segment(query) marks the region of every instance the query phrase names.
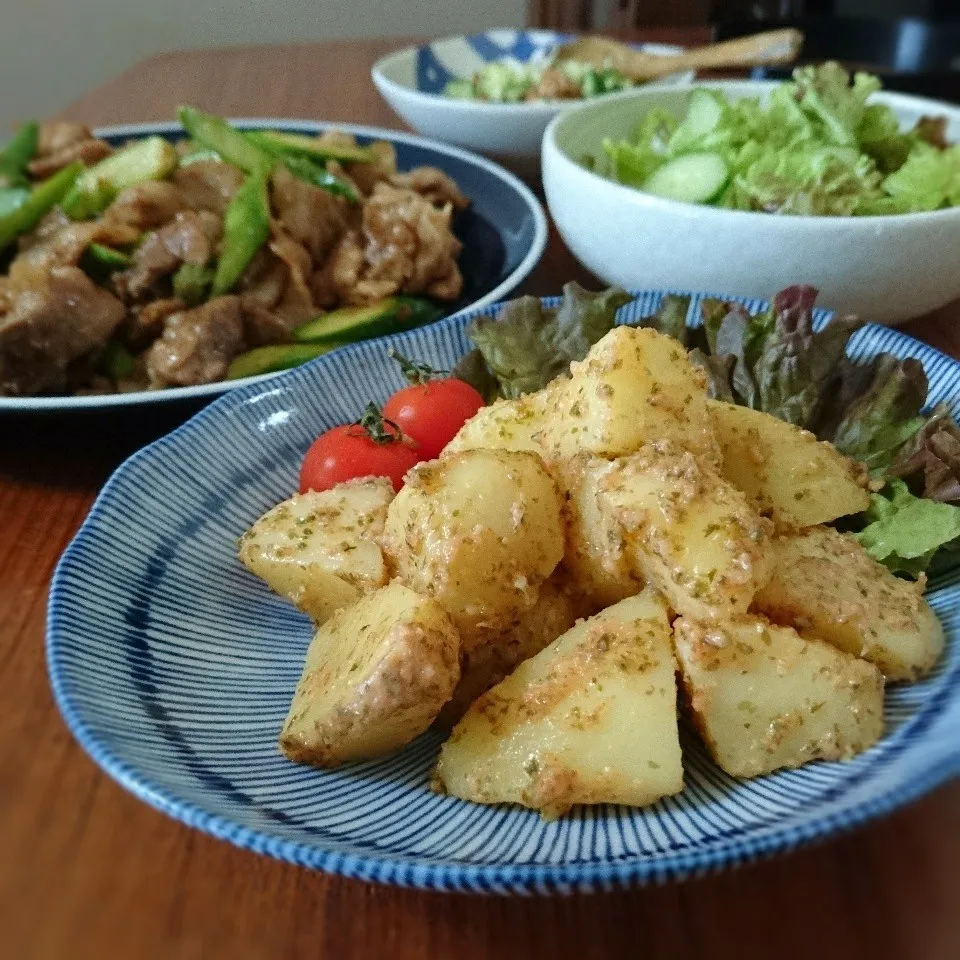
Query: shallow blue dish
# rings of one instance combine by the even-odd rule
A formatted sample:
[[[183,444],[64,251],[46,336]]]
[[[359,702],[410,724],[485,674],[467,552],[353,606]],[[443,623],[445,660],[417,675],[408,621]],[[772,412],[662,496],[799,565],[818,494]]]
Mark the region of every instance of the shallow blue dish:
[[[452,229],[464,245],[458,262],[464,280],[463,291],[457,301],[444,306],[445,316],[470,307],[479,307],[505,298],[530,274],[542,256],[548,236],[547,221],[543,208],[531,190],[515,176],[491,161],[458,148],[394,130],[346,124],[269,118],[244,118],[230,121],[241,130],[267,128],[313,135],[329,128],[353,134],[362,145],[378,139],[388,141],[395,147],[398,169],[403,172],[417,166],[435,166],[450,175],[471,203],[469,208],[456,216]],[[243,384],[266,380],[274,373],[257,377],[182,388],[84,396],[0,397],[0,414],[31,411],[62,412],[190,401],[222,394]],[[171,140],[179,140],[186,134],[178,123],[145,123],[99,128],[94,133],[115,145],[146,136],[159,135]]]
[[[821,763],[743,783],[720,772],[689,733],[684,732],[685,791],[645,809],[580,808],[560,821],[545,823],[534,813],[514,807],[483,807],[430,793],[427,779],[440,739],[429,733],[396,756],[326,772],[296,766],[281,757],[275,743],[311,634],[308,621],[248,574],[235,559],[235,539],[257,516],[294,490],[301,455],[319,431],[353,418],[368,399],[382,400],[402,382],[380,339],[346,348],[264,384],[241,388],[220,399],[173,433],[135,454],[112,477],[56,570],[50,599],[47,644],[50,676],[58,705],[79,743],[106,772],[146,802],[183,822],[249,849],[288,861],[367,880],[433,889],[505,893],[592,891],[693,876],[780,852],[864,822],[917,797],[960,771],[960,571],[933,581],[928,597],[947,629],[948,651],[934,674],[916,686],[891,688],[887,698],[888,733],[876,747],[846,763]],[[959,408],[960,364],[894,330],[869,326],[855,335],[850,352],[865,357],[884,350],[922,360],[931,382],[931,399]],[[390,339],[407,355],[446,369],[468,348],[464,329],[472,313]],[[626,322],[653,311],[663,294],[646,291],[619,315]]]

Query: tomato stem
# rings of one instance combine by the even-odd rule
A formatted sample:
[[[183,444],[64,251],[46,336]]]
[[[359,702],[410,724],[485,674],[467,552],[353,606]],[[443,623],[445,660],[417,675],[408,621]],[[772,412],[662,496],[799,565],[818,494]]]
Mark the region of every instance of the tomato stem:
[[[398,442],[405,442],[406,438],[397,423],[384,417],[381,409],[375,402],[369,402],[359,420],[351,425],[364,431],[374,443],[383,444]]]
[[[423,385],[430,382],[434,377],[447,375],[448,371],[436,369],[427,364],[411,360],[392,347],[387,350],[389,356],[397,362],[405,379],[412,385]]]

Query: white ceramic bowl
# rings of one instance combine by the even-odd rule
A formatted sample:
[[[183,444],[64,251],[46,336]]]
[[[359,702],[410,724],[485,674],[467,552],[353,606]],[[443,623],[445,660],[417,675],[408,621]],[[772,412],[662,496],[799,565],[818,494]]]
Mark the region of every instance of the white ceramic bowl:
[[[693,86],[720,89],[733,99],[764,94],[775,85],[765,81],[695,83],[671,88],[643,88],[584,104],[555,118],[544,133],[541,171],[548,207],[565,242],[580,261],[605,282],[633,289],[650,287],[707,290],[717,293],[768,298],[793,282],[818,286],[822,306],[889,324],[919,316],[960,298],[960,208],[895,216],[857,217],[785,216],[720,209],[659,198],[594,174],[580,163],[584,155],[598,156],[604,138],[627,138],[650,108],[660,107],[681,115]],[[960,142],[960,108],[939,102],[895,93],[879,93],[875,100],[890,105],[906,127],[924,115],[944,115],[948,118],[947,137]]]
[[[557,115],[583,101],[563,101],[502,104],[452,99],[444,96],[443,90],[450,79],[470,77],[488,62],[505,59],[519,65],[545,58],[554,47],[569,39],[570,35],[541,30],[504,30],[444,38],[419,47],[410,47],[385,56],[372,67],[372,79],[379,91],[398,115],[419,133],[485,154],[521,160],[538,157],[543,133],[548,123]],[[637,48],[652,54],[673,54],[681,51],[678,47],[644,43]],[[693,78],[692,71],[668,76],[655,82],[659,85],[688,82]]]

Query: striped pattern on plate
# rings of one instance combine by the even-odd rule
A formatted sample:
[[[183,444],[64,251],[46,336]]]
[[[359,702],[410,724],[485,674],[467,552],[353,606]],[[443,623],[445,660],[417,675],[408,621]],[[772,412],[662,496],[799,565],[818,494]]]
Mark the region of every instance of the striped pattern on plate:
[[[381,340],[350,346],[272,381],[232,391],[170,435],[133,455],[111,478],[56,571],[50,600],[47,647],[52,688],[69,727],[94,760],[124,786],[161,811],[240,846],[297,863],[369,880],[434,889],[505,893],[589,891],[696,875],[795,847],[891,810],[960,772],[960,570],[932,582],[929,599],[948,630],[948,653],[933,675],[916,686],[891,689],[887,699],[888,734],[875,748],[847,763],[822,763],[745,782],[727,776],[712,764],[690,731],[684,731],[686,790],[640,811],[617,807],[580,808],[560,821],[545,823],[535,813],[512,807],[483,807],[430,793],[427,778],[440,740],[429,733],[395,756],[327,772],[299,767],[282,758],[275,743],[311,634],[308,621],[247,573],[235,558],[235,539],[257,516],[294,490],[301,454],[319,431],[354,418],[367,399],[383,400],[402,381]],[[894,330],[871,326],[857,333],[850,350],[859,357],[885,350],[922,360],[931,382],[931,400],[958,404],[960,364]],[[466,350],[469,313],[393,338],[403,353],[446,369]],[[663,294],[646,291],[620,313],[627,322],[654,310]]]

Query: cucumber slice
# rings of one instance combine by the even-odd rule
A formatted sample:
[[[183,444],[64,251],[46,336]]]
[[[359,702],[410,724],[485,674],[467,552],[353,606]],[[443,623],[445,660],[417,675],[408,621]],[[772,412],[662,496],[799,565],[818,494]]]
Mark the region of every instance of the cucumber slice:
[[[360,340],[408,329],[436,320],[442,312],[430,301],[419,298],[395,296],[366,307],[350,307],[342,308],[320,316],[295,329],[292,334],[293,339],[298,342],[321,343],[333,340],[340,342]]]
[[[237,379],[289,369],[300,365],[336,348],[339,344],[332,342],[321,344],[307,343],[274,345],[259,347],[239,355],[230,364],[225,379]]]
[[[711,153],[690,153],[669,161],[652,174],[644,183],[641,190],[665,198],[689,203],[700,204],[708,203],[722,191],[729,178],[729,168],[721,156]]]
[[[308,135],[271,130],[250,131],[247,135],[248,139],[261,148],[273,152],[288,152],[305,155],[324,161],[335,160],[343,164],[369,162],[376,159],[376,153],[368,147],[356,147],[340,146],[320,143],[313,137]]]
[[[687,113],[681,125],[694,137],[703,136],[711,132],[718,126],[723,114],[723,105],[718,95],[704,89],[696,89],[691,95],[688,105]]]
[[[107,207],[122,189],[147,180],[163,180],[177,166],[178,156],[172,144],[158,136],[151,136],[125,146],[97,164],[84,170],[62,203],[63,211],[75,221],[94,217]]]

